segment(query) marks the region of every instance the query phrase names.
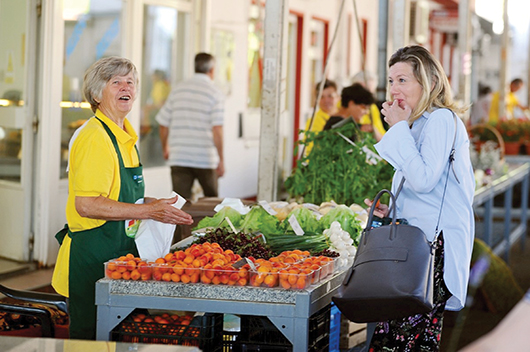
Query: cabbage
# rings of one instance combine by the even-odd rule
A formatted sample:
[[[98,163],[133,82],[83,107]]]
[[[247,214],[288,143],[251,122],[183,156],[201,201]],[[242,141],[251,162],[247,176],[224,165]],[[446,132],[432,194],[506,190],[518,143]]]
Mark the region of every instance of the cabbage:
[[[236,210],[228,206],[224,206],[223,208],[212,217],[206,217],[200,220],[198,224],[193,230],[211,227],[215,229],[218,228],[231,228],[227,221],[224,221],[226,216],[228,217],[236,229],[240,227],[243,219],[243,215]]]
[[[280,223],[276,216],[271,215],[265,210],[260,206],[254,206],[247,215],[246,214],[241,224],[241,231],[246,233],[250,233],[259,231],[265,234],[271,234],[278,233],[279,229]]]

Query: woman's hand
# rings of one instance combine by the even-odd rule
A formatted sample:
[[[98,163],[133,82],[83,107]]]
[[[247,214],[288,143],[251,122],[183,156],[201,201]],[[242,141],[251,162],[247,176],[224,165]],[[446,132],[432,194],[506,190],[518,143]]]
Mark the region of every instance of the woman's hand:
[[[389,209],[388,205],[384,204],[380,204],[378,200],[378,203],[374,209],[374,213],[373,214],[381,218],[387,217]],[[373,201],[369,199],[365,199],[364,201],[367,206],[371,207],[373,203]]]
[[[150,201],[148,205],[150,209],[148,218],[165,223],[174,224],[191,225],[193,222],[191,215],[181,210],[174,207],[173,205],[177,200],[179,196],[175,196],[175,197],[167,199],[158,199]]]
[[[412,111],[411,107],[406,104],[403,100],[396,99],[392,102],[385,102],[383,103],[381,112],[384,117],[384,119],[389,125],[391,128],[395,124],[401,121],[407,121],[410,116]]]

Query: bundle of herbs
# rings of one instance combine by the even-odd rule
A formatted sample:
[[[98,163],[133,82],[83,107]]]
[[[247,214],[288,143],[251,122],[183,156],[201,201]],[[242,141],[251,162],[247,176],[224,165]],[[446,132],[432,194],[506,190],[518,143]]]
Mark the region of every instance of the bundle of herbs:
[[[305,140],[298,142],[297,150],[300,146],[314,143],[308,156],[302,156],[297,162],[297,166],[285,182],[285,187],[290,196],[300,202],[319,204],[328,201],[332,200],[339,204],[363,204],[365,198],[372,198],[382,189],[390,189],[393,171],[392,166],[382,159],[376,163],[367,162],[367,154],[362,150],[364,146],[375,153],[373,146],[376,141],[369,133],[359,131],[354,123],[348,123],[341,127],[316,133],[307,131]],[[353,145],[344,139],[343,135],[355,140]]]

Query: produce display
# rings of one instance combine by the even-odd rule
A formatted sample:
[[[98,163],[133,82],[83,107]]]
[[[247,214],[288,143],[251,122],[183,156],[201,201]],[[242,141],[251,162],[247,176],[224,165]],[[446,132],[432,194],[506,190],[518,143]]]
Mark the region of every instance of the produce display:
[[[225,204],[214,216],[202,219],[197,227],[206,226],[195,232],[189,243],[152,262],[128,254],[105,263],[105,277],[117,280],[149,280],[195,284],[241,286],[247,286],[301,290],[319,282],[338,269],[344,267],[353,261],[356,242],[367,218],[365,209],[355,204],[349,206],[328,202],[319,205],[278,202],[269,204],[262,202],[244,210],[245,215]]]
[[[338,203],[347,204],[355,203],[362,204],[364,198],[373,198],[380,189],[389,189],[393,173],[393,167],[384,160],[379,160],[373,147],[375,140],[369,133],[358,132],[354,124],[348,123],[341,127],[316,133],[307,131],[305,140],[298,142],[299,146],[313,143],[313,147],[308,155],[302,157],[297,161],[297,165],[284,184],[287,191],[291,197],[299,202],[320,203],[333,200]],[[352,138],[352,137],[356,136],[354,146],[343,138]]]
[[[325,202],[320,205],[279,202],[269,204],[270,210],[276,213],[273,215],[264,209],[262,205],[254,205],[245,216],[228,206],[224,206],[221,210],[212,217],[204,217],[193,230],[204,235],[203,240],[199,235],[197,240],[199,243],[205,241],[216,242],[227,248],[231,248],[242,256],[253,256],[257,258],[266,258],[286,250],[298,249],[307,250],[314,254],[329,248],[331,244],[323,234],[324,230],[330,228],[332,222],[336,221],[340,224],[342,229],[348,233],[356,245],[361,232],[367,220],[367,212],[359,205],[353,204],[349,207],[345,205],[339,205],[333,202]],[[210,233],[214,228],[209,224],[215,224],[225,232],[215,234]],[[267,246],[263,246],[260,241],[264,238]],[[293,219],[297,225],[293,226]],[[298,232],[294,229],[299,226]],[[258,237],[257,233],[264,235]],[[272,253],[267,252],[270,248]],[[225,219],[220,218],[225,215]]]
[[[310,256],[310,252],[297,250],[284,252],[279,255],[268,259],[243,258],[231,250],[224,250],[216,243],[205,242],[201,244],[196,243],[185,249],[170,253],[154,262],[146,262],[130,254],[105,263],[106,278],[128,280],[149,280],[173,282],[180,282],[186,284],[194,284],[199,283],[216,285],[270,287],[281,287],[285,289],[304,289],[331,274],[335,268],[333,258],[321,256],[317,257]],[[132,262],[137,264],[144,263],[141,270],[148,275],[135,275],[131,274],[139,269],[133,267]]]

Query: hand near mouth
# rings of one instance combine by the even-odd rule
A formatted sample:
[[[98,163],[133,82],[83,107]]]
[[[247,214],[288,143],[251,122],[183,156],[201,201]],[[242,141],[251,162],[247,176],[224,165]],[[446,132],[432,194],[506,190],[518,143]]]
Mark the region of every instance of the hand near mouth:
[[[403,99],[396,99],[392,102],[388,101],[383,103],[381,112],[383,116],[385,116],[384,120],[388,123],[390,127],[397,123],[401,121],[407,121],[410,116],[412,111],[411,107],[407,105]]]

